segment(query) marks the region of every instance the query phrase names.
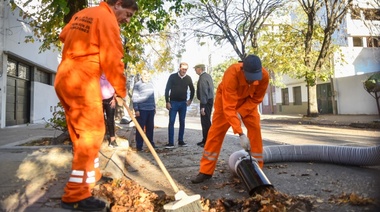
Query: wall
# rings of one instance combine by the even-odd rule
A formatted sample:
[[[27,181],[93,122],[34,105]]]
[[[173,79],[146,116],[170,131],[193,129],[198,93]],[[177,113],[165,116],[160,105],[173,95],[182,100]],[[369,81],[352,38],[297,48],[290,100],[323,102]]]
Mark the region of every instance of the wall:
[[[33,82],[32,85],[32,100],[31,121],[33,123],[45,123],[48,119],[52,118],[52,114],[59,100],[57,97],[54,89],[52,89],[52,86],[37,82]],[[50,98],[45,98],[48,97]]]
[[[334,88],[338,91],[336,96],[337,102],[337,107],[339,114],[378,114],[376,102],[374,98],[364,89],[363,85],[363,81],[365,81],[372,74],[365,74],[358,76],[354,76],[339,78],[334,79]]]
[[[337,78],[349,76],[361,75],[367,73],[371,73],[375,72],[380,71],[380,48],[375,48],[353,47],[341,47],[341,53],[336,53],[334,58],[335,64],[335,70],[334,77]],[[344,58],[343,60],[340,58]]]
[[[34,63],[51,71],[55,72],[58,64],[58,57],[59,53],[56,49],[54,52],[54,49],[50,51],[40,52],[39,48],[42,43],[36,40],[34,43],[25,43],[25,36],[29,36],[33,35],[32,30],[28,24],[25,23],[28,21],[22,21],[18,15],[19,11],[18,7],[14,12],[8,6],[8,9],[5,9],[8,16],[5,21],[6,33],[6,41],[4,47],[4,51],[12,53],[33,62]]]
[[[349,13],[340,26],[340,30],[334,33],[334,43],[342,45],[339,52],[334,53],[334,67],[333,84],[335,92],[336,105],[338,114],[378,114],[378,112],[375,99],[364,90],[363,83],[372,74],[380,70],[380,48],[357,47],[353,47],[353,36],[363,37],[374,36],[380,36],[380,21],[366,21],[366,24],[361,20],[352,20]],[[307,93],[305,85],[302,80],[292,79],[284,77],[283,83],[288,87],[289,95],[289,106],[282,105],[281,88],[276,88],[276,104],[279,113],[295,113],[300,110],[303,111],[303,107],[293,105],[293,93],[292,88],[301,82],[302,102],[304,107],[305,102],[307,107]],[[360,5],[363,8],[367,7],[371,8],[371,4],[367,5],[362,2]],[[363,39],[363,45],[366,46],[366,39]],[[325,82],[317,82],[320,84]]]
[[[307,107],[308,107],[307,103],[308,99],[307,92],[306,84],[303,79],[294,79],[290,78],[287,76],[283,76],[283,83],[287,85],[289,96],[289,105],[283,105],[282,100],[282,88],[280,88],[276,87],[276,106],[277,114],[307,114]],[[294,105],[294,100],[293,87],[297,87],[300,86],[301,88],[301,93],[302,105]]]
[[[38,40],[33,43],[24,43],[25,36],[33,35],[31,28],[19,15],[20,10],[18,7],[14,12],[10,9],[8,1],[0,1],[0,101],[0,128],[5,127],[5,112],[6,110],[4,102],[6,102],[7,63],[8,55],[27,64],[32,67],[32,69],[38,68],[54,74],[55,73],[60,60],[59,55],[61,54],[56,49],[40,52],[39,48],[42,43]],[[42,118],[49,119],[52,115],[50,108],[56,106],[58,101],[53,85],[42,84],[42,83],[31,81],[30,123],[38,123],[43,121]]]
[[[5,32],[4,22],[5,16],[5,10],[4,5],[5,7],[5,3],[4,1],[0,1],[0,128],[2,127],[5,122],[5,118],[3,118],[5,113],[5,95],[5,89],[4,89],[6,81],[6,71],[4,74],[4,70],[6,70],[6,67],[3,61],[4,61],[4,53],[3,55]]]

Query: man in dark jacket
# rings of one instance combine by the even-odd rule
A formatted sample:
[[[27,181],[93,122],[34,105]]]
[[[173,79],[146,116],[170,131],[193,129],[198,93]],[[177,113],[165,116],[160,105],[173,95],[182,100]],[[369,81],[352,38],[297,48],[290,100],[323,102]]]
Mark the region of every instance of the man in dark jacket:
[[[169,116],[168,133],[169,141],[165,148],[169,149],[174,148],[174,125],[177,113],[179,114],[179,121],[178,146],[187,146],[183,139],[185,126],[185,120],[187,108],[191,103],[194,97],[195,91],[193,83],[191,77],[186,74],[188,67],[187,63],[181,62],[178,73],[171,74],[167,82],[165,92],[166,107],[169,111]],[[187,92],[190,88],[190,94],[189,99]]]
[[[205,143],[206,143],[207,137],[208,132],[211,125],[211,116],[214,99],[214,86],[212,78],[209,74],[205,72],[205,65],[203,64],[199,64],[194,67],[195,71],[199,76],[199,78],[197,84],[197,98],[200,102],[200,117],[201,121],[202,131],[203,138],[201,142],[197,143],[198,146],[203,147],[204,147]]]

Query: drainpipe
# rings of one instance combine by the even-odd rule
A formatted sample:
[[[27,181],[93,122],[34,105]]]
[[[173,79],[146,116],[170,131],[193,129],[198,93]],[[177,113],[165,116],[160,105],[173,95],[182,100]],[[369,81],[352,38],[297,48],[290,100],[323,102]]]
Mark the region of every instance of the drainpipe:
[[[337,114],[336,105],[335,98],[336,94],[334,86],[334,79],[331,75],[330,77],[330,81],[332,96],[331,94],[332,99],[332,103],[333,113],[335,115]]]

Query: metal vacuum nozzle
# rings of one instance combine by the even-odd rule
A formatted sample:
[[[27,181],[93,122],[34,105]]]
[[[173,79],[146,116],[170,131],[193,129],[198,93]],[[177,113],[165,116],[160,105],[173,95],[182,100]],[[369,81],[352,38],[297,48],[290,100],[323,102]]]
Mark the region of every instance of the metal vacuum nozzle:
[[[240,150],[230,155],[229,160],[229,164],[231,171],[238,175],[244,183],[250,196],[251,196],[255,193],[259,193],[264,189],[270,187],[274,187],[267,178],[264,173],[259,166],[256,159],[251,156],[244,150]]]

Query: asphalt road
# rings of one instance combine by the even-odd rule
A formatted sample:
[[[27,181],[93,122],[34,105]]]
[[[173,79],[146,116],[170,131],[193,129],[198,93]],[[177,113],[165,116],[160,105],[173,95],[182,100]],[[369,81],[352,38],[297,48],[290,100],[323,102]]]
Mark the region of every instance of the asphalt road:
[[[289,195],[305,197],[313,201],[314,211],[376,211],[376,205],[364,206],[354,206],[347,204],[340,205],[330,202],[345,194],[356,194],[364,198],[372,198],[380,201],[380,166],[368,167],[345,166],[331,163],[299,162],[286,161],[279,163],[266,163],[263,170],[268,179],[277,190]],[[154,135],[156,144],[159,148],[157,152],[171,175],[177,182],[179,187],[189,194],[199,194],[204,197],[213,199],[220,198],[235,199],[249,196],[243,183],[236,184],[236,177],[230,170],[228,163],[231,154],[241,149],[238,138],[231,130],[227,133],[213,178],[201,184],[194,185],[190,181],[198,172],[202,149],[195,144],[201,140],[199,117],[186,117],[185,142],[190,143],[189,147],[179,147],[173,150],[166,150],[162,148],[167,142],[167,117],[156,117],[156,123],[157,127]],[[354,128],[278,123],[262,122],[262,131],[264,146],[285,144],[294,145],[322,145],[367,147],[380,145],[380,131],[359,129]],[[132,152],[127,158],[130,165],[138,171],[127,176],[153,191],[163,190],[165,193],[175,195],[170,185],[161,172],[151,154],[148,151],[141,153]],[[175,141],[178,131],[176,127],[175,134]]]
[[[0,192],[2,199],[7,200],[1,204],[22,208],[28,207],[30,211],[59,211],[54,210],[59,203],[70,167],[70,153],[53,147],[15,147],[15,145],[44,136],[59,136],[58,132],[35,125],[24,127],[14,127],[6,129],[0,129],[0,174]],[[380,166],[362,167],[342,165],[328,163],[283,161],[278,163],[267,163],[263,170],[268,179],[277,190],[288,195],[308,198],[313,204],[313,210],[318,212],[327,211],[380,211],[379,205],[354,206],[346,203],[342,204],[333,203],[334,200],[340,200],[339,196],[346,194],[355,194],[361,197],[380,201]],[[237,199],[249,196],[244,185],[230,170],[228,163],[231,154],[241,149],[238,138],[231,130],[227,133],[213,178],[201,184],[192,184],[189,180],[198,173],[202,149],[195,144],[201,140],[200,122],[199,117],[186,117],[185,141],[189,143],[188,147],[167,150],[163,148],[167,141],[167,129],[168,117],[157,115],[155,121],[156,128],[154,138],[156,145],[160,147],[157,151],[160,158],[170,174],[176,182],[179,188],[189,194],[199,194],[203,197],[213,199],[223,198],[230,199]],[[323,145],[366,147],[380,145],[380,131],[328,125],[313,125],[294,122],[279,122],[262,120],[262,131],[264,146],[290,144],[288,145]],[[163,191],[170,196],[175,194],[168,181],[162,173],[150,151],[136,152],[129,150],[113,150],[106,147],[101,150],[103,154],[107,152],[114,155],[107,163],[118,162],[112,158],[126,159],[126,173],[122,175],[137,182],[151,191]],[[129,144],[134,148],[133,134],[131,134],[131,126],[125,126],[116,133],[121,137],[130,139]],[[176,127],[175,132],[175,139],[179,131]],[[116,174],[118,167],[112,171]]]

